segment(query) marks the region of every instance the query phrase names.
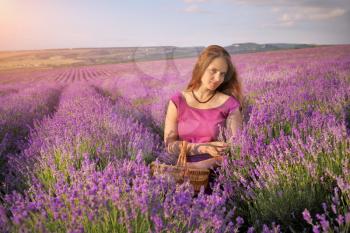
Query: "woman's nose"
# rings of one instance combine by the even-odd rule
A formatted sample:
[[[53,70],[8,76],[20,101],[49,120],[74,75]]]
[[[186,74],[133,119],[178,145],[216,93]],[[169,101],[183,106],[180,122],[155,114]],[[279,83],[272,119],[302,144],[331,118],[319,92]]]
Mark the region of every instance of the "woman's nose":
[[[216,81],[220,81],[221,79],[221,73],[220,72],[216,72],[214,75],[215,82]]]

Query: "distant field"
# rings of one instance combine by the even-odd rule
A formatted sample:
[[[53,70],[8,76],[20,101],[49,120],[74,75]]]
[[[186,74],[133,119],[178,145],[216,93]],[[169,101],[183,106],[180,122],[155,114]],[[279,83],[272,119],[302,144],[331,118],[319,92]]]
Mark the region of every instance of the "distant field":
[[[152,61],[159,60],[197,57],[204,47],[186,47],[164,46],[158,46],[154,47],[131,47],[109,48],[87,48],[65,49],[56,49],[42,50],[24,51],[0,52],[0,71],[4,70],[41,68],[41,69],[70,66],[72,67],[101,64],[112,64],[130,62]],[[224,47],[230,54],[236,54],[288,49],[298,49],[303,48],[316,47],[316,45],[306,44],[267,44],[244,43],[240,44],[235,44]]]
[[[104,48],[98,49],[94,48],[70,49],[44,50],[9,52],[0,52],[0,71],[4,70],[42,68],[51,68],[69,66],[81,66],[85,65],[108,64],[138,61],[172,59],[173,56],[180,57],[194,57],[200,52],[195,49],[185,49],[172,47],[136,48],[131,48]]]

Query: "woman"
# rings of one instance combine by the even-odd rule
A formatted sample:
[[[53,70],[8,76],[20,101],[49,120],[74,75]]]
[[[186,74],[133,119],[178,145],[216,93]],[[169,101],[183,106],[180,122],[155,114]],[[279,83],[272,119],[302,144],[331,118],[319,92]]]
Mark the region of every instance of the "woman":
[[[225,142],[218,141],[219,130],[219,126],[228,127],[234,136],[242,127],[241,104],[242,95],[241,90],[241,85],[238,79],[236,71],[231,61],[230,55],[224,48],[217,45],[212,45],[203,50],[199,56],[194,68],[191,80],[186,89],[173,95],[169,103],[165,120],[164,136],[164,140],[168,153],[178,156],[180,152],[181,141],[185,139],[188,143],[187,163],[189,167],[198,168],[214,168],[221,165],[223,152],[230,146]]]

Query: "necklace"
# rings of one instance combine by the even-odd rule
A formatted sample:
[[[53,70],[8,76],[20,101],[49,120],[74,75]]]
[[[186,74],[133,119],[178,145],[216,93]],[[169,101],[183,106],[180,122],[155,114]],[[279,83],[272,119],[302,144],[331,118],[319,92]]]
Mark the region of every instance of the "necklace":
[[[209,101],[215,96],[216,92],[216,90],[214,93],[208,100],[204,101],[200,101],[195,95],[192,89],[192,94],[193,96],[196,100],[197,101],[200,103],[207,103]]]

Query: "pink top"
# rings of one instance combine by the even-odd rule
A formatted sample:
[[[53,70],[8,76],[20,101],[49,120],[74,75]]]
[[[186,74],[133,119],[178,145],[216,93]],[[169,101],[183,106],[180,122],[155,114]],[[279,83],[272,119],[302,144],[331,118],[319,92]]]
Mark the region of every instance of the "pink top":
[[[224,127],[227,118],[230,113],[240,106],[239,103],[235,97],[231,96],[221,105],[217,107],[213,108],[205,109],[200,109],[192,107],[188,105],[185,98],[181,92],[177,92],[171,96],[171,100],[177,106],[178,117],[177,121],[178,125],[178,132],[179,140],[185,140],[189,142],[196,143],[201,143],[213,141],[217,141],[217,138],[219,134],[219,126]]]

